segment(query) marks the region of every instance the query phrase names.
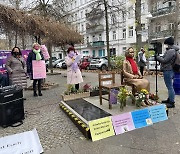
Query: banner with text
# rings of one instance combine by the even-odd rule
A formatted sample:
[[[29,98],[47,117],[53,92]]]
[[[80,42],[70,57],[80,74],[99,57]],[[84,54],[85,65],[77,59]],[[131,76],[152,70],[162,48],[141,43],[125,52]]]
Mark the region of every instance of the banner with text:
[[[112,124],[111,117],[107,117],[103,118],[95,120],[89,122],[89,124],[91,135],[93,141],[95,141],[115,135],[114,130]]]
[[[43,152],[43,149],[40,142],[38,134],[35,128],[34,130],[18,134],[8,136],[0,138],[0,153],[3,154],[39,154]]]
[[[130,131],[134,130],[135,128],[131,114],[132,113],[124,113],[124,114],[113,116],[112,115],[112,120],[114,128],[116,135],[117,135]]]
[[[153,123],[155,123],[166,120],[168,119],[166,111],[166,106],[167,105],[163,104],[161,105],[160,105],[149,107],[149,112]]]

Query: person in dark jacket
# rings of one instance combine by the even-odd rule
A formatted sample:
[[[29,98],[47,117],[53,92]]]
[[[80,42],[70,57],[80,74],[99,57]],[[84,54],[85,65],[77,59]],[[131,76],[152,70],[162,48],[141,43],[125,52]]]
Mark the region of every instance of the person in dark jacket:
[[[34,43],[33,45],[33,49],[29,54],[27,60],[27,73],[28,73],[31,80],[33,80],[33,93],[35,97],[39,96],[37,95],[42,96],[41,87],[41,86],[43,79],[33,79],[33,72],[32,61],[35,60],[44,60],[44,59],[43,55],[40,49],[40,45],[38,43]],[[38,83],[38,95],[37,92],[37,81]]]
[[[171,36],[164,41],[164,46],[166,50],[166,51],[163,56],[164,57],[156,56],[157,62],[158,60],[161,64],[161,71],[163,71],[164,81],[168,91],[168,99],[161,102],[164,103],[165,103],[168,108],[174,108],[175,106],[175,93],[173,87],[173,80],[172,82],[174,75],[173,68],[172,68],[175,61],[176,56],[176,52],[180,49],[178,47],[174,45],[174,40]]]
[[[146,61],[147,63],[145,55],[145,51],[142,47],[138,54],[138,67],[139,65],[141,75],[143,76],[144,67],[146,66]]]

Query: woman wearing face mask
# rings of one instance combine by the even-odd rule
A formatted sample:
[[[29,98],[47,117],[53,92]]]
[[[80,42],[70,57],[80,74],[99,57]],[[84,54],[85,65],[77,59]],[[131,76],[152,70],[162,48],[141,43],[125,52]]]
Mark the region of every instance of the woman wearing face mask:
[[[26,64],[22,56],[22,54],[19,47],[15,47],[12,49],[11,56],[7,59],[6,66],[9,76],[10,84],[15,85],[15,84],[21,86],[23,89],[27,87],[26,70]]]
[[[75,87],[78,91],[79,87],[79,83],[83,82],[83,80],[80,69],[79,69],[78,65],[75,61],[75,59],[77,55],[77,53],[75,51],[74,47],[69,47],[67,51],[67,57],[66,55],[65,60],[67,67],[67,84],[75,84]]]
[[[167,100],[162,101],[162,103],[165,103],[168,109],[169,108],[174,108],[175,106],[175,93],[173,88],[173,84],[172,82],[174,75],[173,69],[172,67],[175,61],[176,55],[176,51],[177,53],[179,49],[180,48],[174,45],[174,40],[171,36],[164,41],[164,47],[166,50],[163,56],[164,57],[157,56],[156,54],[156,58],[161,64],[161,71],[163,72],[164,80],[166,86],[168,91],[168,96]]]
[[[148,80],[144,78],[143,77],[140,72],[136,63],[134,59],[134,50],[131,46],[125,53],[125,55],[126,59],[123,62],[123,69],[124,81],[127,83],[133,84],[135,86],[136,90],[137,91],[141,91],[141,89],[147,89],[145,90],[150,91],[150,84]],[[145,104],[141,104],[144,106],[145,106]]]
[[[33,79],[33,72],[32,61],[35,60],[44,60],[43,54],[42,53],[40,49],[40,45],[38,43],[34,43],[33,45],[33,49],[29,54],[27,60],[27,73],[28,73],[31,80],[33,80],[33,93],[34,97],[35,97],[39,96],[37,95],[42,96],[41,88],[42,80],[44,79]],[[38,84],[38,95],[37,92],[37,82]]]

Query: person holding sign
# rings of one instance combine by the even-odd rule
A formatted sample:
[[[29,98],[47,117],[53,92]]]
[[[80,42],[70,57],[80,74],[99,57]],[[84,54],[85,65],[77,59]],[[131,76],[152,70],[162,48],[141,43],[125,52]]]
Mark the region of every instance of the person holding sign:
[[[23,89],[27,87],[26,68],[26,64],[24,59],[23,59],[21,51],[19,47],[14,47],[11,52],[11,56],[7,59],[6,63],[6,67],[9,75],[10,84],[15,85],[15,84],[21,86]]]
[[[123,63],[123,73],[125,82],[132,84],[135,86],[137,91],[140,91],[142,89],[146,89],[149,93],[150,89],[150,84],[148,80],[144,78],[143,77],[140,72],[136,63],[134,59],[134,50],[131,46],[130,49],[129,47],[127,51],[126,49],[125,56],[126,58]]]
[[[65,60],[67,67],[67,84],[75,84],[75,87],[78,91],[79,87],[79,83],[83,82],[83,78],[82,77],[81,72],[77,63],[80,61],[81,57],[81,55],[77,55],[77,53],[75,51],[74,46],[73,48],[72,46],[68,48],[67,53],[67,57],[66,55]]]
[[[42,79],[45,78],[46,71],[44,59],[43,55],[40,49],[41,47],[38,43],[34,43],[33,45],[33,49],[29,54],[27,60],[27,73],[28,73],[31,80],[33,80],[33,92],[35,93],[33,93],[35,97],[39,96],[43,96],[42,95],[41,89]],[[38,81],[38,95],[37,94],[37,86],[36,88],[37,83]],[[44,64],[44,68],[43,66]]]

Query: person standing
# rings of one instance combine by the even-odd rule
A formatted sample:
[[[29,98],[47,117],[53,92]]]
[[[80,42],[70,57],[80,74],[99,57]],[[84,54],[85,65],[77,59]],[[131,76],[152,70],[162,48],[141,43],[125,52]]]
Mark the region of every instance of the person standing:
[[[164,47],[166,50],[163,56],[162,57],[155,55],[155,57],[161,64],[161,71],[163,72],[164,80],[166,86],[168,91],[168,99],[161,102],[166,104],[167,108],[174,108],[175,106],[175,94],[173,86],[173,78],[174,76],[173,67],[172,67],[175,61],[176,57],[176,51],[177,53],[179,49],[178,47],[174,45],[174,40],[171,36],[164,41]]]
[[[44,60],[43,54],[42,53],[40,49],[41,48],[40,44],[36,43],[33,44],[33,48],[32,50],[29,54],[27,60],[27,73],[28,73],[31,80],[33,80],[33,93],[34,97],[35,97],[39,96],[37,95],[42,96],[41,88],[43,79],[33,79],[33,70],[32,61],[35,60]],[[37,82],[38,84],[38,95],[37,92]]]
[[[26,63],[22,56],[22,55],[21,51],[19,47],[14,47],[11,52],[11,56],[7,59],[6,64],[6,68],[8,72],[10,85],[18,85],[22,87],[24,90],[27,86],[26,69]]]
[[[141,75],[143,76],[144,68],[146,65],[147,60],[146,59],[145,55],[145,51],[142,47],[138,54],[138,63]]]
[[[67,67],[67,84],[74,84],[77,91],[78,89],[79,91],[79,83],[83,82],[83,80],[81,72],[77,63],[76,61],[75,63],[75,59],[77,55],[77,51],[76,53],[75,50],[73,46],[72,46],[68,48],[67,53],[67,57],[66,55],[65,60]]]

